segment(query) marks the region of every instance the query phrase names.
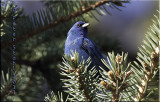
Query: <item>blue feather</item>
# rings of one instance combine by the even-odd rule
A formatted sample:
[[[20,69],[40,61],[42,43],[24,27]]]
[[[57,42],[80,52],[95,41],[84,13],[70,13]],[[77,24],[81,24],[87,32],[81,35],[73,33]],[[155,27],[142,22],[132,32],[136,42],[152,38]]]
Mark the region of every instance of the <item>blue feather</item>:
[[[88,27],[87,29],[88,23],[83,22],[79,21],[80,22],[76,22],[69,31],[67,37],[66,41],[65,42],[65,54],[72,56],[72,52],[71,51],[75,52],[76,50],[79,54],[79,57],[81,59],[79,59],[81,62],[82,58],[83,55],[83,59],[87,60],[90,56],[92,61],[92,62],[90,66],[89,67],[90,70],[94,65],[98,71],[99,70],[100,70],[99,66],[100,66],[106,70],[108,71],[108,68],[102,63],[101,59],[104,59],[99,49],[94,42],[91,41],[88,37]]]

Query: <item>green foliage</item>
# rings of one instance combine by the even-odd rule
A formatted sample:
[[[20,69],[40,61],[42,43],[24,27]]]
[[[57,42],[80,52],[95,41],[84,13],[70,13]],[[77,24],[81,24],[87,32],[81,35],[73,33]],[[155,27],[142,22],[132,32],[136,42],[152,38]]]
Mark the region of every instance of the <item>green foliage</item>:
[[[9,85],[12,84],[12,80],[10,75],[10,71],[7,71],[9,72],[4,75],[4,71],[2,69],[1,74],[1,93],[2,97],[4,97],[10,93],[10,91],[13,91],[11,89],[13,88]]]
[[[135,75],[136,82],[139,83],[136,85],[142,88],[142,93],[141,92],[139,92],[137,97],[135,98],[138,100],[146,100],[150,101],[149,99],[151,98],[150,95],[153,97],[151,94],[151,93],[154,94],[155,98],[153,99],[158,100],[158,86],[159,78],[158,80],[159,73],[158,75],[159,67],[159,41],[160,37],[159,22],[159,18],[156,16],[155,15],[156,20],[153,20],[153,24],[150,28],[146,35],[146,40],[143,41],[143,45],[139,48],[139,52],[137,54],[137,61],[134,61],[134,64],[132,65],[132,69]],[[147,93],[144,95],[143,95],[141,94],[143,93]],[[141,85],[143,83],[146,85]],[[154,77],[154,81],[153,79]]]
[[[29,101],[31,100],[36,101],[39,97],[40,99],[41,93],[42,92],[44,88],[43,87],[44,83],[46,83],[46,80],[42,77],[38,77],[42,75],[41,74],[40,72],[35,72],[34,69],[30,68],[32,67],[25,66],[23,65],[19,71],[19,74],[21,74],[22,80],[21,79],[21,84],[19,85],[16,84],[16,90],[17,94],[16,92],[17,97],[21,98],[18,100],[24,101],[22,100]],[[33,80],[35,81],[30,81]]]
[[[65,101],[63,98],[63,94],[58,92],[58,96],[54,94],[56,93],[53,92],[53,90],[49,96],[48,93],[44,100],[47,102],[55,101],[56,102],[60,101],[61,102],[67,102],[68,100],[68,96]]]
[[[13,92],[12,88],[13,90],[12,83],[13,79],[12,78],[13,73],[11,69],[8,69],[7,73],[3,73],[5,72],[2,70],[1,71],[1,100],[4,100],[5,101],[9,99],[9,96],[13,96],[13,94],[12,90]],[[20,74],[16,72],[15,75],[15,82],[17,86],[21,85],[22,83],[22,78]]]
[[[123,51],[121,55],[117,54],[115,57],[114,52],[111,53],[108,53],[109,58],[107,56],[108,62],[107,64],[105,60],[102,60],[102,61],[110,70],[111,71],[107,72],[102,68],[103,72],[101,72],[101,73],[103,77],[101,80],[101,85],[97,84],[98,88],[104,93],[99,93],[101,94],[97,95],[101,100],[100,101],[104,100],[113,101],[129,101],[133,100],[132,97],[134,97],[135,93],[135,89],[134,91],[133,87],[135,84],[133,80],[134,78],[134,76],[129,75],[132,73],[131,68],[131,63],[129,63],[127,62],[127,58],[128,54],[124,54]],[[107,90],[109,91],[106,91]]]
[[[86,61],[84,60],[80,62],[79,61],[79,56],[77,52],[73,53],[72,52],[73,56],[71,57],[66,55],[64,60],[64,57],[63,60],[63,65],[60,65],[60,69],[62,70],[61,75],[65,76],[67,78],[63,79],[62,78],[62,82],[64,82],[64,87],[68,88],[69,89],[64,92],[66,92],[72,96],[73,96],[73,98],[69,98],[69,100],[74,101],[90,101],[95,100],[96,91],[96,87],[94,83],[97,81],[92,77],[95,77],[96,71],[94,68],[89,71],[87,71],[88,66],[91,64],[91,60],[90,58],[87,60]]]
[[[4,32],[8,31],[12,31],[8,29],[10,29],[12,28],[8,25],[11,24],[12,20],[12,17],[15,16],[17,18],[22,14],[23,10],[22,8],[18,8],[16,3],[12,1],[8,0],[2,0],[1,3],[1,29],[0,27],[1,32],[1,36],[5,36],[3,35],[7,33]],[[13,7],[15,10],[15,12],[13,12]]]

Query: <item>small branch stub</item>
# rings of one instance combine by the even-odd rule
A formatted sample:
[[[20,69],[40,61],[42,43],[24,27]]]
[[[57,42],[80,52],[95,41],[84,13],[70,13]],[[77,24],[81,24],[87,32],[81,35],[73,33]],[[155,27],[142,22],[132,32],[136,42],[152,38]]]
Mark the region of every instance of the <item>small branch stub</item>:
[[[123,60],[122,56],[118,55],[116,57],[116,62],[120,64],[122,64]]]
[[[75,61],[75,57],[71,57],[71,61],[74,62]]]
[[[80,74],[80,69],[78,67],[75,71],[76,76],[79,76]]]
[[[114,76],[112,71],[110,71],[112,70],[108,71],[108,75],[111,80],[114,80]]]
[[[106,86],[107,85],[105,81],[101,81],[100,84],[104,86],[105,88]]]

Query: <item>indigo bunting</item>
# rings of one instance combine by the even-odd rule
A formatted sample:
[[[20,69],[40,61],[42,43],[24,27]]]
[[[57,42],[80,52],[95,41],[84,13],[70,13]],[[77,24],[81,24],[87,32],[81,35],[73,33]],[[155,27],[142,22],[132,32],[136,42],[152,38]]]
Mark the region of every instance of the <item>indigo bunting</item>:
[[[92,68],[94,65],[98,71],[99,70],[100,70],[99,66],[100,66],[106,70],[108,71],[108,67],[107,69],[106,67],[101,60],[103,57],[99,49],[94,42],[91,41],[88,37],[88,28],[87,28],[89,24],[90,23],[81,22],[83,21],[79,21],[75,23],[69,31],[67,37],[66,41],[65,42],[65,54],[72,56],[72,52],[71,51],[75,52],[75,49],[79,54],[79,59],[81,62],[82,58],[83,55],[83,59],[87,60],[90,56],[92,62],[88,69],[88,70]]]

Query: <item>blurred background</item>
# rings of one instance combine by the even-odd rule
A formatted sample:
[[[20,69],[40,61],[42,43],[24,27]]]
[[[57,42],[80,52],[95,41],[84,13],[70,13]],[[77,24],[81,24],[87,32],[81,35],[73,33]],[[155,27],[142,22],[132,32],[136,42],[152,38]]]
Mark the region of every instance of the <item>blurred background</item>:
[[[128,3],[122,3],[122,5],[115,5],[110,4],[101,6],[98,9],[90,11],[87,13],[79,16],[68,21],[46,30],[32,37],[19,41],[16,45],[16,69],[22,78],[21,84],[16,85],[16,90],[17,94],[14,99],[23,101],[21,100],[32,101],[30,100],[39,101],[43,101],[46,94],[52,90],[57,93],[57,91],[63,91],[62,84],[60,78],[62,78],[59,74],[58,64],[61,64],[62,59],[64,52],[64,45],[67,34],[68,31],[75,22],[80,20],[85,21],[90,23],[89,30],[89,36],[97,45],[100,48],[101,52],[107,54],[108,52],[115,51],[116,53],[120,53],[123,51],[129,53],[129,61],[135,60],[138,49],[144,39],[144,35],[147,31],[149,27],[152,23],[153,14],[158,16],[159,2],[158,0],[144,0],[140,1],[136,0],[132,0]],[[34,29],[39,28],[46,25],[51,21],[57,20],[59,18],[68,15],[78,10],[75,8],[81,8],[82,3],[87,7],[90,5],[95,3],[97,1],[87,1],[87,3],[79,1],[52,1],[48,0],[44,1],[20,1],[14,0],[19,7],[23,8],[23,12],[19,14],[21,15],[16,21],[16,38],[20,37],[22,35],[27,34]],[[2,69],[7,72],[7,69],[11,67],[11,48],[3,48],[1,57],[2,61]],[[11,39],[10,32],[11,29],[7,25],[11,25],[8,19],[4,30],[6,34],[2,36],[2,41],[7,42]],[[9,97],[5,97],[6,100],[13,100],[13,98]],[[46,12],[51,12],[45,17]],[[108,13],[102,8],[106,9]]]

